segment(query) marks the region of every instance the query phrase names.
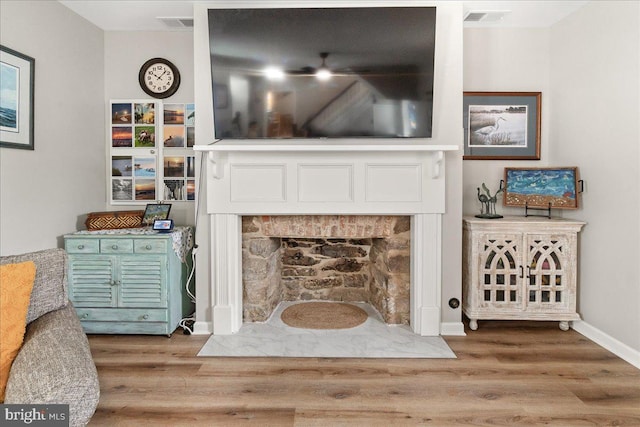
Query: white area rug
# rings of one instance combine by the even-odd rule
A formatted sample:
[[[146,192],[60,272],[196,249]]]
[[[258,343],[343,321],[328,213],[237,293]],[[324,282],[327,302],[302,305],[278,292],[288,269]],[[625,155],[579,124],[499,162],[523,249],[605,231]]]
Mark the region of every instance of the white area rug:
[[[197,356],[222,357],[317,357],[340,358],[457,358],[442,337],[424,337],[414,334],[407,325],[386,325],[377,311],[368,304],[362,303],[353,303],[368,312],[369,318],[361,325],[350,329],[318,330],[294,328],[288,326],[279,318],[283,310],[296,302],[282,302],[276,309],[269,320],[264,323],[245,323],[237,334],[211,336],[199,352]]]

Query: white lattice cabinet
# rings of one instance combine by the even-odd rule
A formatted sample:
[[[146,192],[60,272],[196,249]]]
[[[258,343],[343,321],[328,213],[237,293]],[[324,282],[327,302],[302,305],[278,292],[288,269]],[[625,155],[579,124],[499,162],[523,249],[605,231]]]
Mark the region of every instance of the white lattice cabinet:
[[[570,321],[581,319],[576,311],[577,277],[577,235],[585,223],[580,221],[534,217],[511,217],[489,220],[465,216],[463,223],[463,311],[470,320],[469,326],[473,331],[478,328],[478,320],[486,319],[505,320],[536,320],[559,321],[561,330],[568,330]]]

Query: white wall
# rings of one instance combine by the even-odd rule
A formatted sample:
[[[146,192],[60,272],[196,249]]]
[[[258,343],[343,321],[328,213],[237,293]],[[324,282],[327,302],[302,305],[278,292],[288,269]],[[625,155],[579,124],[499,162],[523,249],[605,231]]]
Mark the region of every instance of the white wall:
[[[555,215],[583,220],[588,223],[580,234],[580,258],[578,310],[585,322],[573,324],[575,328],[638,366],[640,362],[640,193],[637,188],[640,183],[640,2],[606,2],[594,1],[550,28],[524,29],[469,28],[464,30],[464,91],[542,91],[542,152],[540,161],[500,161],[464,160],[464,214],[477,214],[479,209],[475,188],[483,182],[492,183],[491,188],[497,187],[505,166],[578,166],[587,188],[580,198],[581,208],[575,211],[555,211]],[[499,213],[522,215],[522,209],[499,207]]]
[[[550,119],[550,156],[556,164],[578,165],[586,186],[581,210],[564,215],[584,220],[588,223],[581,234],[578,308],[586,323],[640,352],[640,277],[638,269],[640,254],[640,2],[610,2],[595,1],[590,3],[551,29],[551,85],[553,113]]]
[[[434,144],[453,144],[461,146],[463,138],[462,119],[462,3],[450,1],[379,1],[343,0],[321,1],[227,1],[194,4],[194,47],[196,108],[200,115],[196,123],[196,135],[213,135],[213,124],[207,23],[207,7],[295,7],[312,5],[316,7],[361,6],[437,6],[436,41],[433,136],[428,142]],[[443,235],[442,268],[442,321],[447,333],[463,333],[460,308],[452,309],[447,305],[450,298],[461,298],[462,182],[462,155],[460,151],[446,154],[447,205],[442,224]],[[197,300],[196,307],[196,329],[200,332],[206,332],[206,323],[211,328],[211,297],[208,243],[209,233],[206,215],[201,215],[197,233],[198,248],[196,283]],[[206,144],[207,140],[200,137],[200,144]],[[200,194],[204,193],[204,189],[200,187]]]
[[[59,3],[51,1],[2,1],[0,8],[0,39],[3,45],[35,58],[35,151],[0,148],[0,254],[5,255],[62,246],[62,235],[81,228],[85,213],[103,210],[105,201],[104,104],[103,32]]]
[[[193,35],[191,31],[145,32],[141,31],[110,31],[104,33],[105,44],[105,82],[104,89],[105,109],[111,99],[152,99],[140,87],[138,80],[138,73],[142,65],[151,58],[160,57],[170,60],[179,69],[181,77],[181,83],[177,92],[168,98],[162,99],[163,103],[194,103],[194,86]],[[172,201],[171,217],[178,225],[194,225],[194,202]],[[146,202],[136,205],[117,205],[107,206],[105,210],[127,210],[144,209]],[[105,136],[102,140],[106,147]],[[107,131],[103,129],[105,135]]]
[[[542,92],[541,99],[541,161],[521,160],[464,160],[463,210],[466,215],[474,215],[480,213],[480,203],[477,198],[477,189],[484,182],[493,193],[498,189],[506,167],[543,167],[549,163],[549,119],[551,115],[550,90],[550,37],[548,28],[523,29],[503,28],[465,28],[464,33],[464,91]],[[497,210],[499,214],[522,215],[522,209],[506,208],[501,205],[503,198],[499,195]]]

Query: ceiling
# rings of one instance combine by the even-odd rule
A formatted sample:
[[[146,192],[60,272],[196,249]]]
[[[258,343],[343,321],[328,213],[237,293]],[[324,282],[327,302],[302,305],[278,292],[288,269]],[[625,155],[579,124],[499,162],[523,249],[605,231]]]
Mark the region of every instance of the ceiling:
[[[129,0],[58,0],[64,5],[105,31],[191,31],[190,27],[184,26],[180,20],[170,19],[171,26],[159,18],[193,18],[193,4],[198,1],[186,0],[177,1],[165,0],[160,1],[154,0],[133,1]],[[466,28],[480,27],[549,27],[589,2],[575,0],[555,1],[549,0],[527,1],[518,0],[512,1],[497,1],[469,0],[463,2],[464,15],[462,19],[470,12],[492,12],[480,22],[464,22]],[[493,12],[504,12],[502,18],[496,21],[492,21]],[[352,0],[353,5],[357,5],[359,0]]]

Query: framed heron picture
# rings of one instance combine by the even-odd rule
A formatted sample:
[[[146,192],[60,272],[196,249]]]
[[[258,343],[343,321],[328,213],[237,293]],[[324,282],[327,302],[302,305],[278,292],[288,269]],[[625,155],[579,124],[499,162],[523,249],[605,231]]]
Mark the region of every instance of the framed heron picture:
[[[463,160],[540,160],[541,92],[464,92],[463,103],[464,108],[463,117],[465,142]]]

